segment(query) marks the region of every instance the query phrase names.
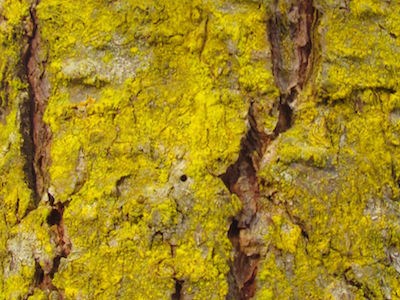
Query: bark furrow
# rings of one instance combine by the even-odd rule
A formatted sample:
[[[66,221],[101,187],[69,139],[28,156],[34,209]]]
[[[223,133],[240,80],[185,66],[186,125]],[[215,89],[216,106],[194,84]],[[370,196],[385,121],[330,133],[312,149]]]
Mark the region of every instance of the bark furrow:
[[[50,178],[48,170],[51,162],[50,153],[50,149],[52,138],[51,130],[44,120],[44,115],[50,94],[50,86],[46,72],[46,59],[44,52],[41,48],[41,40],[38,19],[36,13],[36,6],[40,3],[37,1],[32,4],[30,11],[30,18],[27,22],[26,33],[28,43],[25,51],[23,55],[23,60],[25,68],[26,76],[29,86],[29,102],[23,103],[21,107],[21,130],[23,138],[23,151],[26,161],[25,169],[26,177],[34,198],[34,208],[38,206],[39,202],[43,200],[48,201],[51,210],[47,218],[47,222],[52,232],[52,240],[56,246],[54,259],[46,266],[41,266],[37,260],[34,278],[34,287],[48,292],[53,291],[58,291],[58,289],[52,282],[53,277],[58,270],[61,258],[67,257],[71,250],[71,244],[69,239],[65,232],[63,218],[64,208],[64,204],[55,201],[54,197],[48,192],[50,182]],[[63,299],[62,293],[57,294]]]
[[[272,133],[266,134],[263,128],[259,128],[256,115],[251,103],[248,114],[248,132],[241,142],[241,148],[238,159],[233,165],[229,166],[225,174],[221,175],[222,180],[230,191],[238,196],[242,202],[242,210],[239,215],[235,217],[230,227],[228,235],[234,247],[235,255],[229,276],[230,289],[227,299],[251,299],[256,293],[256,278],[258,265],[260,258],[260,251],[247,251],[246,246],[252,243],[259,249],[263,247],[257,239],[256,234],[252,232],[258,218],[258,204],[260,196],[259,184],[257,174],[260,162],[266,150],[272,141],[276,139],[279,135],[289,129],[292,125],[293,109],[298,95],[304,86],[311,72],[312,64],[312,33],[317,16],[317,12],[313,6],[312,0],[298,0],[293,2],[288,12],[279,12],[277,0],[272,8],[273,14],[268,23],[268,36],[271,47],[271,55],[275,82],[280,91],[277,123]],[[288,53],[288,47],[291,54],[288,58],[282,53]],[[287,44],[287,39],[292,42]]]
[[[50,164],[50,154],[51,132],[49,127],[43,120],[44,114],[50,93],[50,88],[45,69],[46,59],[43,55],[43,51],[41,51],[40,36],[36,13],[36,5],[39,3],[34,3],[30,11],[31,19],[31,32],[28,33],[29,39],[29,44],[25,60],[26,64],[27,78],[29,84],[30,102],[30,112],[29,116],[30,122],[30,126],[29,131],[31,135],[32,145],[31,153],[27,155],[33,155],[32,165],[34,177],[34,192],[37,198],[35,202],[39,202],[41,197],[45,194],[49,181],[48,167]]]

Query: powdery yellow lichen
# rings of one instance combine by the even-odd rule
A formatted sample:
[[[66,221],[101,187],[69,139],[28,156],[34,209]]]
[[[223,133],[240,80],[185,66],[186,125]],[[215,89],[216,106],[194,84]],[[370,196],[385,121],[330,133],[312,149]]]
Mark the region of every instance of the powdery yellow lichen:
[[[395,12],[400,8],[397,4],[374,1],[352,1],[344,14],[338,6],[326,2],[316,4],[323,10],[318,28],[321,52],[318,57],[315,73],[300,96],[295,110],[293,126],[276,140],[267,164],[260,172],[261,182],[270,182],[265,188],[266,194],[273,192],[273,196],[263,202],[272,216],[276,233],[265,236],[265,242],[274,254],[268,253],[261,261],[256,298],[269,297],[284,299],[339,299],[352,296],[356,299],[371,298],[398,298],[398,274],[395,263],[387,256],[391,249],[398,249],[398,199],[399,195],[398,178],[397,109],[398,85],[396,79],[399,68],[395,53],[400,51],[392,25],[399,21]],[[301,234],[292,236],[289,229],[293,226],[301,230]]]
[[[38,253],[35,257],[39,260],[49,256],[47,251],[52,252],[46,227],[41,228],[40,218],[27,217],[28,212],[34,207],[32,191],[26,174],[27,164],[23,148],[22,122],[23,114],[21,108],[29,102],[28,86],[23,77],[24,67],[20,56],[26,51],[25,47],[27,40],[24,34],[30,29],[25,20],[29,17],[29,3],[25,1],[2,1],[0,8],[0,50],[2,54],[0,58],[0,184],[0,212],[2,216],[0,220],[0,257],[2,269],[2,275],[0,281],[0,297],[6,299],[16,299],[27,295],[32,285],[35,268],[35,262],[31,248],[35,248],[45,254]],[[41,243],[45,248],[40,248]]]
[[[126,1],[98,3],[94,1],[72,4],[57,0],[41,1],[38,7],[42,39],[48,50],[48,69],[52,90],[45,118],[53,133],[50,170],[51,184],[50,190],[56,200],[66,203],[64,218],[65,228],[73,246],[71,254],[62,260],[53,282],[67,297],[104,298],[169,299],[174,292],[176,279],[183,282],[182,292],[194,299],[224,299],[228,289],[227,276],[232,247],[227,237],[229,218],[240,210],[239,200],[231,197],[219,177],[237,158],[241,138],[245,132],[249,97],[277,96],[268,61],[258,58],[269,51],[266,37],[265,8],[255,3],[230,3],[222,1]]]
[[[63,217],[65,232],[72,244],[72,252],[61,261],[52,283],[68,298],[103,299],[170,299],[178,279],[182,284],[182,294],[195,299],[224,299],[228,290],[227,276],[232,247],[227,235],[230,218],[240,210],[240,200],[230,195],[218,177],[237,159],[241,137],[245,134],[248,106],[251,100],[260,117],[257,124],[267,132],[272,132],[277,117],[269,114],[278,95],[271,70],[266,22],[272,13],[269,1],[103,1],[70,2],[59,0],[42,0],[36,9],[47,75],[51,84],[51,93],[44,119],[52,131],[50,178],[49,192],[65,206]],[[400,99],[398,91],[399,4],[372,0],[343,2],[323,0],[313,3],[321,12],[315,36],[315,70],[296,103],[293,126],[274,142],[259,174],[263,196],[259,204],[260,212],[272,216],[267,235],[260,237],[269,248],[262,252],[257,280],[257,299],[338,299],[350,295],[356,299],[400,297],[398,265],[394,255],[400,247],[398,212],[400,159],[399,154]],[[21,130],[21,106],[28,100],[28,88],[21,59],[31,29],[29,9],[32,1],[6,1],[1,2],[0,115],[0,181],[1,187],[0,250],[3,272],[0,288],[0,297],[44,299],[51,296],[50,292],[40,290],[34,278],[39,267],[47,271],[57,253],[52,230],[46,220],[51,208],[44,198],[36,209],[27,177]],[[290,62],[294,43],[286,39],[282,43],[284,61]],[[279,1],[280,11],[290,11],[287,1]]]

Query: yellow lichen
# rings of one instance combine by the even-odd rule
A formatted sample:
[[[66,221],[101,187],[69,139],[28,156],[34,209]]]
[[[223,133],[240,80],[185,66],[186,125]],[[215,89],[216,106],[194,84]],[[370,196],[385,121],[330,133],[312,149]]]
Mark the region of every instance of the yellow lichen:
[[[270,69],[264,60],[257,59],[257,53],[268,52],[265,26],[254,28],[254,20],[261,24],[265,21],[264,9],[259,10],[257,3],[225,3],[221,1],[167,1],[162,3],[154,1],[128,1],[99,5],[94,1],[73,5],[57,0],[39,2],[38,9],[42,38],[47,44],[49,56],[48,66],[52,88],[45,118],[53,133],[50,170],[51,184],[50,190],[57,201],[68,202],[64,215],[64,224],[73,246],[71,255],[63,260],[52,282],[69,297],[128,297],[142,299],[168,299],[174,291],[174,278],[184,281],[184,292],[196,299],[222,299],[228,292],[227,276],[232,247],[226,235],[230,219],[240,208],[238,201],[232,199],[219,177],[237,158],[241,139],[246,129],[245,119],[248,106],[247,91],[256,95],[276,93]],[[119,60],[127,61],[127,73],[120,75],[109,65]],[[109,81],[102,79],[109,69],[112,73]],[[116,269],[114,259],[122,262]],[[99,64],[91,59],[100,57]]]
[[[275,103],[279,95],[273,76],[267,29],[268,19],[272,16],[271,1],[163,1],[143,0],[70,2],[59,0],[43,0],[35,7],[42,48],[40,53],[52,88],[44,119],[52,131],[49,194],[64,205],[63,220],[65,234],[72,242],[72,252],[61,260],[52,282],[68,299],[170,299],[175,290],[175,280],[182,282],[182,293],[192,299],[224,299],[228,291],[227,275],[232,257],[232,246],[227,236],[230,219],[240,211],[240,199],[229,194],[219,177],[237,159],[241,140],[246,131],[246,118],[250,101],[258,116],[257,125],[268,134],[276,124]],[[259,214],[271,216],[268,233],[259,238],[268,246],[262,250],[257,278],[257,299],[337,299],[351,294],[355,299],[400,297],[398,266],[388,255],[400,247],[398,216],[400,157],[397,148],[400,144],[400,99],[398,90],[400,6],[393,2],[315,0],[313,5],[321,11],[313,41],[315,62],[313,74],[296,101],[292,127],[274,141],[258,175],[262,194]],[[33,29],[30,11],[32,1],[5,1],[0,2],[0,36],[2,55],[0,59],[0,201],[0,235],[3,275],[0,281],[0,297],[8,299],[28,297],[39,299],[51,297],[50,292],[40,290],[34,278],[38,267],[47,270],[59,252],[47,217],[52,209],[44,196],[38,206],[28,179],[21,123],[21,108],[29,102],[28,85],[22,58]],[[286,70],[291,68],[294,43],[288,39],[282,41],[282,59]],[[279,1],[277,9],[285,15],[291,11],[290,1]]]
[[[269,254],[261,260],[257,298],[272,294],[272,298],[335,299],[350,295],[356,299],[398,297],[398,284],[395,279],[400,275],[385,265],[389,245],[399,248],[397,237],[399,233],[397,212],[399,192],[398,182],[397,127],[397,83],[395,74],[400,70],[395,53],[400,52],[398,43],[387,25],[399,21],[394,12],[400,8],[397,4],[388,4],[377,1],[351,1],[347,13],[342,13],[339,7],[323,10],[319,26],[321,50],[314,76],[300,96],[295,110],[293,126],[277,140],[268,164],[260,172],[260,178],[269,183],[265,191],[278,191],[273,196],[273,204],[266,203],[274,224],[296,224],[303,234],[294,236],[296,244],[292,247],[293,238],[289,233],[283,242],[282,225],[276,228],[278,234],[269,234],[265,238],[270,248],[285,251],[279,255],[282,262]],[[275,274],[280,274],[279,282],[287,282],[286,286],[274,288]]]

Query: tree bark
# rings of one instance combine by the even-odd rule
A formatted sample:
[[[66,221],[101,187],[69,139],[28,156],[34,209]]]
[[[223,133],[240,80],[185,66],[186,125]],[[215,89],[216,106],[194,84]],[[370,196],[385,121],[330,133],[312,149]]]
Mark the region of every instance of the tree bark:
[[[400,5],[394,1],[328,0],[190,0],[175,1],[159,0],[75,1],[47,0],[13,1],[0,1],[0,257],[1,264],[0,298],[11,299],[394,299],[400,298],[400,180],[400,118],[399,65]]]

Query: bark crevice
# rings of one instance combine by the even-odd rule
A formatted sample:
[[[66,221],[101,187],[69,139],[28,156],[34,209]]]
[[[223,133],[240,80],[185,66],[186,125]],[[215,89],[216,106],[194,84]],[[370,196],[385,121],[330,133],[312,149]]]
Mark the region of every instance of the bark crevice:
[[[27,22],[26,29],[26,35],[28,40],[28,44],[23,54],[23,61],[29,88],[29,100],[21,105],[21,131],[23,138],[23,145],[22,150],[26,160],[25,171],[28,184],[33,192],[35,207],[40,202],[41,198],[45,194],[49,184],[48,166],[50,165],[50,147],[52,135],[49,127],[43,120],[44,114],[50,93],[50,87],[45,68],[47,58],[45,58],[41,49],[41,42],[36,13],[36,7],[40,1],[36,1],[31,7],[30,12],[30,18]]]
[[[256,293],[256,279],[260,255],[261,243],[253,232],[258,222],[260,192],[257,174],[261,160],[269,145],[282,133],[286,131],[293,125],[293,110],[298,96],[311,74],[312,64],[313,38],[312,33],[318,17],[318,11],[314,8],[312,0],[294,0],[286,13],[278,10],[278,0],[273,4],[271,17],[268,23],[268,36],[271,47],[271,55],[275,82],[280,92],[278,107],[278,115],[276,125],[272,133],[266,134],[263,128],[259,128],[255,111],[251,102],[247,116],[248,126],[248,131],[242,139],[238,160],[228,168],[220,177],[231,193],[236,194],[242,202],[242,211],[234,217],[228,232],[228,236],[232,243],[234,250],[234,257],[228,277],[229,285],[229,291],[227,299],[251,299]],[[251,243],[253,247],[246,247]]]
[[[181,280],[174,278],[175,284],[175,291],[173,295],[172,293],[171,300],[179,300],[183,299],[182,295],[183,283],[184,285],[184,280]]]
[[[40,262],[38,259],[35,264],[35,271],[32,289],[28,297],[34,293],[34,289],[37,288],[44,290],[48,295],[53,291],[57,292],[59,299],[63,299],[63,293],[54,285],[52,281],[59,268],[61,258],[66,258],[71,251],[72,247],[71,243],[66,233],[63,217],[65,206],[62,202],[56,202],[54,198],[48,191],[50,183],[50,176],[48,170],[51,162],[50,153],[50,148],[52,140],[52,134],[50,128],[44,121],[44,115],[50,94],[50,85],[47,77],[46,68],[47,58],[41,46],[41,40],[36,8],[40,1],[34,1],[30,9],[30,18],[26,21],[25,32],[27,44],[22,54],[22,60],[24,64],[25,75],[24,76],[28,83],[29,89],[29,98],[20,106],[21,116],[21,132],[23,139],[22,151],[26,161],[24,169],[27,182],[32,191],[34,207],[27,211],[25,215],[37,207],[41,201],[47,201],[51,208],[47,219],[47,223],[50,229],[51,239],[55,246],[55,255],[50,262]]]

